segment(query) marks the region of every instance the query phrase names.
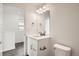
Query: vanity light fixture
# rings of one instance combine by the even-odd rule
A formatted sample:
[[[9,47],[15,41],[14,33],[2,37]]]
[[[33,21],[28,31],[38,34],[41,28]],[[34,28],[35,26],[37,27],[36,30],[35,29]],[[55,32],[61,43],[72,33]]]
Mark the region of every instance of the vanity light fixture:
[[[36,10],[37,13],[42,14],[43,12],[44,11],[40,8],[41,9]]]
[[[39,10],[36,10],[36,12],[40,14]]]
[[[48,10],[49,10],[48,6],[47,5],[43,6],[44,7],[37,9],[39,10],[36,10],[37,13],[42,14]]]
[[[43,6],[43,9],[46,9],[46,6]]]
[[[42,11],[42,8],[40,8],[39,11]]]
[[[45,11],[46,13],[47,8],[48,7],[44,6],[42,8],[44,13]]]

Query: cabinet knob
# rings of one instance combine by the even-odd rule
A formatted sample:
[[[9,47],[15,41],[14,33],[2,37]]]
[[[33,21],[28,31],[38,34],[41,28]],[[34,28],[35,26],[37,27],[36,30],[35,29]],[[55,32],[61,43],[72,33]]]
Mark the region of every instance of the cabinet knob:
[[[31,50],[32,49],[32,45],[30,45]]]

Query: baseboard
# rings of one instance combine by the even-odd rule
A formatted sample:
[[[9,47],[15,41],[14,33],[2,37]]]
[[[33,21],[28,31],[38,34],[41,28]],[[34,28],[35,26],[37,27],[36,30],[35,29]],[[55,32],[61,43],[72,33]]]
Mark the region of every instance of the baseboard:
[[[7,52],[15,49],[14,47],[13,49],[8,50],[4,50],[1,52]]]
[[[20,44],[25,42],[17,42],[19,43],[14,43],[16,44]]]
[[[24,45],[24,42],[17,42],[19,43],[15,43],[15,45],[16,47],[22,45]]]

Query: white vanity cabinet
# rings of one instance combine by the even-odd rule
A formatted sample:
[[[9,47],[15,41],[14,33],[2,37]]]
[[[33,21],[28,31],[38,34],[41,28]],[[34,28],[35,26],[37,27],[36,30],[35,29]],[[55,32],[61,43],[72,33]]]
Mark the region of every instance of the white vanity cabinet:
[[[27,49],[27,54],[30,56],[48,56],[49,54],[49,36],[44,36],[36,37],[30,36],[28,37],[27,46],[28,44]]]

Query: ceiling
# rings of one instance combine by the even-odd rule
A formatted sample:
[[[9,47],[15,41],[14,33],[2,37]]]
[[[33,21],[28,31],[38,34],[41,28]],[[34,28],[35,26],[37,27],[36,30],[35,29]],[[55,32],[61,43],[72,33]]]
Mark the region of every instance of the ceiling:
[[[32,12],[33,11],[34,12],[38,9],[42,7],[44,7],[42,6],[47,4],[45,3],[3,3],[6,5],[15,5],[17,7],[24,9],[26,9],[27,12]],[[44,13],[47,17],[49,14],[49,12]]]
[[[26,9],[28,11],[34,11],[34,12],[38,9],[42,7],[42,6],[46,4],[47,3],[3,3],[6,5],[14,5],[19,8]]]
[[[42,3],[17,3],[16,6],[22,8],[36,8],[36,9],[41,7],[46,4]]]

